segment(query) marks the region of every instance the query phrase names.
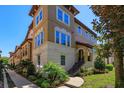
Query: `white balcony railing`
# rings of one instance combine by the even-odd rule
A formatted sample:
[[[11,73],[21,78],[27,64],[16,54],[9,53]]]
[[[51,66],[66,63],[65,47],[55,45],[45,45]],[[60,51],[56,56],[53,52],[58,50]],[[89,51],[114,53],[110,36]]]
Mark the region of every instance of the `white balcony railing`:
[[[76,37],[76,41],[87,43],[93,45],[97,43],[97,40],[89,33],[81,29],[81,33],[79,35],[78,31],[76,31],[77,33]]]

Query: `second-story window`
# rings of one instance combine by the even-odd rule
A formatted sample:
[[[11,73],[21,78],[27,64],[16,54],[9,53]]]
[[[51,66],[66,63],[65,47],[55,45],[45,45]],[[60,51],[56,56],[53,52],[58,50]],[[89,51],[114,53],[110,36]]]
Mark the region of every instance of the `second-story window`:
[[[40,36],[41,34],[41,44],[43,44],[44,40],[44,32],[41,32]]]
[[[56,43],[60,44],[58,43],[60,43],[60,32],[58,31],[56,31]]]
[[[80,26],[77,28],[77,31],[80,36],[81,34],[82,36],[82,30]]]
[[[37,26],[39,22],[42,21],[43,15],[43,13],[42,8],[39,13],[37,15],[35,21],[36,19],[36,24]]]
[[[62,33],[61,36],[61,43],[62,45],[66,45],[66,34]]]
[[[36,26],[39,22],[39,16],[36,16]]]
[[[55,43],[64,45],[69,46],[71,46],[71,35],[69,33],[58,31],[60,30],[55,30]]]
[[[43,31],[39,33],[35,38],[35,48],[38,47],[44,43],[44,32]]]
[[[39,47],[40,45],[41,41],[40,43],[41,37],[39,33],[38,38],[38,43],[37,41],[38,45]]]

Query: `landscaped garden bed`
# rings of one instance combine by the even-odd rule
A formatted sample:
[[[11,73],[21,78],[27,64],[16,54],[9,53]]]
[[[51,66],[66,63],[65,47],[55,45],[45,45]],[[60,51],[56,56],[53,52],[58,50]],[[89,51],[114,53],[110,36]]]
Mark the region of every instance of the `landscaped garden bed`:
[[[26,78],[30,81],[37,85],[38,86],[42,88],[54,88],[59,86],[63,84],[69,79],[68,75],[64,69],[58,65],[52,62],[50,62],[47,64],[42,67],[44,68],[39,68],[39,70],[40,71],[36,72],[35,67],[32,63],[33,62],[23,61],[15,67],[15,71],[21,75]]]

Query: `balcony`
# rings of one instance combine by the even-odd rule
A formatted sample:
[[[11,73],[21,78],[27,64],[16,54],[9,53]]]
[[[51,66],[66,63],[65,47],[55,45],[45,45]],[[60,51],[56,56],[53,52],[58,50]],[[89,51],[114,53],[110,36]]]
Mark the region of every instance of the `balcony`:
[[[92,34],[90,34],[90,33],[78,28],[76,32],[76,37],[75,38],[77,42],[91,44],[89,45],[93,45],[97,44],[97,40],[94,38]]]

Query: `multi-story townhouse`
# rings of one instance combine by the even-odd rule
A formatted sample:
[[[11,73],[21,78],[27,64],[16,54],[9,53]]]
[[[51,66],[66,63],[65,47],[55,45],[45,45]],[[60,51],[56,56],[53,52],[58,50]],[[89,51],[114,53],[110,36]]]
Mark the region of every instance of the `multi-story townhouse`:
[[[21,60],[25,60],[32,61],[32,39],[26,39],[21,45],[21,54],[20,57],[21,55]]]
[[[21,55],[20,57],[21,53],[21,47],[20,46],[16,46],[14,54],[14,63],[17,64],[21,61]]]
[[[33,61],[32,60],[32,38],[33,34],[32,25],[34,24],[31,23],[29,27],[28,31],[24,40],[20,46],[16,46],[15,52],[13,53],[14,54],[10,53],[10,58],[9,62],[10,64],[13,63],[17,65],[17,64],[23,60]]]
[[[33,59],[32,59],[37,69],[38,68],[39,68],[46,64],[50,61],[54,62],[61,65],[66,70],[76,70],[73,68],[78,68],[82,65],[88,67],[94,66],[93,65],[93,45],[97,42],[95,38],[93,37],[96,37],[96,34],[92,31],[90,29],[77,19],[75,17],[79,12],[75,7],[70,5],[64,6],[40,6],[36,5],[34,6],[33,6],[29,14],[29,15],[33,17],[33,31],[34,31],[32,43],[32,55]]]
[[[27,33],[25,39],[20,46],[21,46],[22,50],[21,48],[22,52],[21,54],[22,56],[21,60],[25,60],[32,61],[32,40],[33,32],[32,28],[33,24],[31,23],[30,25]]]
[[[13,52],[9,52],[10,56],[9,60],[9,64],[14,64],[14,53]]]

